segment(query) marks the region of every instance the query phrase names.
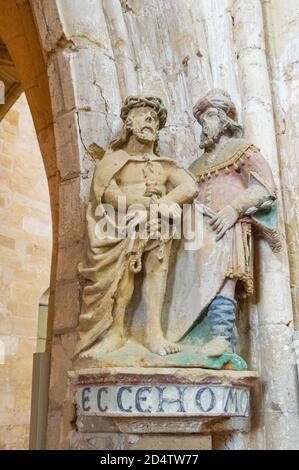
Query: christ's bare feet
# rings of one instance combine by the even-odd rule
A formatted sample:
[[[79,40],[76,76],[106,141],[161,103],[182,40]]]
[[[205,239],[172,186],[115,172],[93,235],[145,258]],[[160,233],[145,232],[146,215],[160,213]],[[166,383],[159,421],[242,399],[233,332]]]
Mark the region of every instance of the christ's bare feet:
[[[126,339],[123,334],[118,330],[120,329],[115,329],[111,328],[104,338],[96,343],[95,345],[80,354],[80,358],[84,359],[89,358],[96,359],[100,358],[104,354],[113,352],[119,349],[125,345]]]
[[[167,341],[166,339],[160,336],[161,337],[155,337],[153,334],[150,338],[146,338],[145,343],[146,347],[152,352],[161,356],[164,356],[177,353],[181,351],[182,349],[181,345]]]

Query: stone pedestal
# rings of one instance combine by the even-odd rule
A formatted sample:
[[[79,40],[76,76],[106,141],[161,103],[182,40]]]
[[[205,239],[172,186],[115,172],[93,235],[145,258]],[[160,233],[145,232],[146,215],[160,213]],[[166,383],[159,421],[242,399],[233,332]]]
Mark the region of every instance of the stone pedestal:
[[[140,449],[151,450],[198,450],[211,448],[211,434],[236,430],[245,432],[249,430],[250,406],[250,390],[259,376],[256,372],[244,371],[240,372],[224,370],[218,371],[201,369],[161,368],[103,368],[72,371],[70,375],[72,392],[76,409],[76,430],[71,437],[71,449],[134,450]]]

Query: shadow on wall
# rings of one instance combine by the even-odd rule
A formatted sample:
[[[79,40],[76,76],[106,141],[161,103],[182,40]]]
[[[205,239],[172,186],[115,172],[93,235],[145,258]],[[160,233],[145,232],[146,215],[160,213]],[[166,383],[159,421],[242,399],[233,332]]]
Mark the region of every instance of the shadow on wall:
[[[30,434],[29,445],[30,450],[42,450],[46,448],[46,433],[47,421],[48,399],[48,393],[50,369],[50,354],[46,350],[47,334],[48,316],[49,294],[49,289],[47,289],[41,297],[39,303],[37,338],[36,351],[33,355],[32,391],[31,400]]]
[[[38,319],[37,336],[36,353],[42,353],[46,351],[47,332],[48,320],[49,295],[50,289],[48,288],[42,295],[39,302],[38,313]]]

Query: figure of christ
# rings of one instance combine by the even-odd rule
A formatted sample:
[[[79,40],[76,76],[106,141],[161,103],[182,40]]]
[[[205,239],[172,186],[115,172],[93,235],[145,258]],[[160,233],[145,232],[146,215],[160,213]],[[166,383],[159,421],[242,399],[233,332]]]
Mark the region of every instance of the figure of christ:
[[[172,237],[165,239],[161,237],[161,219],[178,220],[181,216],[183,204],[191,203],[198,192],[196,181],[189,172],[177,165],[174,160],[158,156],[156,152],[159,131],[166,123],[167,113],[162,101],[154,97],[127,97],[120,115],[125,123],[120,137],[111,143],[111,148],[97,165],[92,183],[90,203],[87,212],[88,237],[85,261],[80,264],[80,271],[86,280],[83,296],[83,308],[80,318],[80,338],[76,352],[83,358],[96,358],[103,354],[117,350],[125,344],[127,337],[124,325],[126,309],[133,295],[135,275],[143,269],[143,295],[146,312],[146,321],[144,335],[144,345],[152,352],[162,356],[179,352],[182,346],[165,339],[161,325],[161,315],[165,293]],[[144,240],[136,236],[132,244],[132,236],[119,240],[99,240],[95,230],[97,207],[102,204],[109,205],[118,210],[120,198],[125,198],[127,210],[127,234],[138,233],[138,229],[146,223],[150,235]],[[157,209],[157,216],[148,223],[150,211],[154,203]]]

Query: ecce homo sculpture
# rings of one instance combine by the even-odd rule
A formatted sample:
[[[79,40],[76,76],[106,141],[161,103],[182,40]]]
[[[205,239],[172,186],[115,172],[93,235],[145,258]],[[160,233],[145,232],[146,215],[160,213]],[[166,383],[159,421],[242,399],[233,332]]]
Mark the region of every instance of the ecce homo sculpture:
[[[276,193],[271,170],[259,150],[242,138],[242,128],[237,122],[236,108],[226,92],[216,89],[198,101],[194,108],[194,116],[202,128],[200,148],[205,152],[187,170],[180,167],[171,159],[159,156],[156,151],[159,131],[166,124],[167,112],[161,99],[153,97],[127,97],[121,112],[124,125],[120,136],[96,165],[87,212],[86,254],[79,268],[85,282],[76,357],[81,362],[101,364],[109,357],[112,362],[117,352],[122,366],[126,364],[126,348],[130,334],[125,327],[126,311],[133,294],[136,275],[142,275],[142,295],[145,311],[144,332],[134,345],[142,344],[144,357],[149,356],[152,366],[164,360],[165,364],[214,368],[246,369],[246,362],[234,352],[237,344],[235,323],[239,299],[249,297],[253,292],[253,240],[255,236],[263,236],[275,253],[281,249],[276,227],[277,222]],[[201,217],[201,247],[194,250],[186,250],[184,240],[173,240],[175,231],[163,233],[163,221],[169,222],[170,227],[185,223],[182,211],[185,204],[191,207],[191,219],[197,216]],[[117,230],[112,237],[98,229],[103,222]],[[124,216],[120,214],[119,200],[124,201]],[[109,212],[107,205],[113,208],[114,219]],[[126,236],[118,236],[125,229]]]

